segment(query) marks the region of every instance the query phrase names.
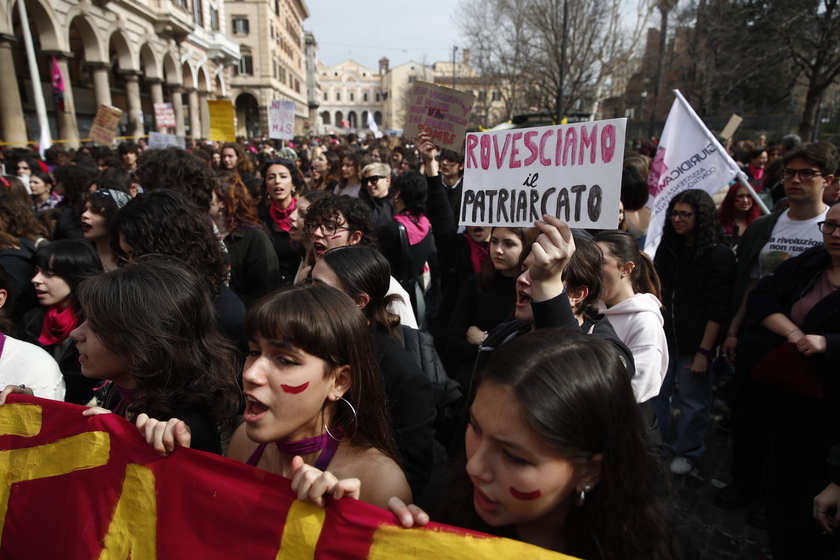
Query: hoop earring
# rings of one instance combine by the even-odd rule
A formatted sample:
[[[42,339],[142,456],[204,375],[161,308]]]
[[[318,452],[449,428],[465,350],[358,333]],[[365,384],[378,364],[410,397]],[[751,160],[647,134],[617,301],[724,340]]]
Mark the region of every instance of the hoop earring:
[[[576,505],[580,507],[585,506],[586,497],[586,493],[591,490],[591,486],[586,485],[579,495],[576,499]]]
[[[340,397],[340,400],[345,402],[350,408],[353,413],[354,417],[354,423],[358,428],[358,418],[357,413],[355,409],[349,401],[342,397]],[[350,442],[350,439],[344,440],[339,439],[334,436],[329,430],[329,429],[324,421],[324,427],[326,431],[330,438],[340,443]]]

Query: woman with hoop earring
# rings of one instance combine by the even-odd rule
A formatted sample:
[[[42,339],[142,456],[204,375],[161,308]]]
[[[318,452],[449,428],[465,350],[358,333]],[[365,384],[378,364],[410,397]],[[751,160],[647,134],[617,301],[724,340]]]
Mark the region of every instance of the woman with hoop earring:
[[[293,489],[301,500],[307,500],[313,487],[321,489],[313,494],[312,502],[323,506],[323,487],[334,497],[350,496],[385,509],[392,495],[411,497],[409,486],[398,461],[383,385],[370,336],[363,336],[368,330],[366,318],[349,297],[338,290],[324,285],[305,285],[277,291],[255,302],[246,315],[245,324],[250,349],[242,375],[245,403],[245,423],[234,433],[227,453],[228,457],[291,479]],[[178,445],[190,447],[191,435],[184,423],[175,418],[163,423],[141,416],[136,423],[141,434],[165,457]]]

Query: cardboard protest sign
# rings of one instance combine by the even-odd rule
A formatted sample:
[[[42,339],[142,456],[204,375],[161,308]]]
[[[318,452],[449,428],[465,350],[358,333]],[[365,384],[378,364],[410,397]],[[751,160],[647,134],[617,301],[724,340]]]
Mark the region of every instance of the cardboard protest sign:
[[[210,119],[210,127],[209,138],[211,141],[232,142],[236,142],[236,136],[234,120],[234,109],[230,100],[207,100]],[[200,136],[200,131],[192,131],[193,138]]]
[[[626,122],[624,118],[564,125],[469,134],[466,143],[464,188],[458,222],[462,225],[529,227],[544,214],[556,216],[576,228],[611,229],[617,227],[620,196]]]
[[[328,500],[326,509],[296,500],[288,479],[226,458],[182,447],[166,458],[161,457],[141,437],[134,426],[115,414],[83,417],[82,406],[11,394],[0,414],[0,559],[26,558],[172,560],[248,558],[388,560],[401,557],[436,560],[494,557],[562,560],[570,557],[515,541],[433,523],[422,529],[402,529],[392,513],[352,499]]]
[[[720,134],[720,139],[727,140],[733,136],[735,132],[739,127],[743,120],[743,118],[736,114],[733,114],[728,122]]]
[[[173,108],[171,103],[154,103],[153,107],[154,109],[156,125],[160,127],[176,127],[176,120]]]
[[[433,143],[441,147],[460,151],[476,96],[430,83],[415,81],[412,87],[404,129],[405,135],[417,138],[421,132],[428,130],[431,134]]]
[[[113,142],[116,135],[116,131],[118,126],[123,112],[118,108],[104,104],[100,104],[88,135],[89,139],[104,145],[110,146]]]
[[[154,132],[149,132],[148,139],[148,145],[150,149],[160,148],[175,147],[185,149],[186,145],[185,137],[171,134],[166,134]]]
[[[269,110],[269,138],[276,139],[284,139],[291,140],[294,136],[295,110],[295,105],[294,101],[280,100],[272,100]]]

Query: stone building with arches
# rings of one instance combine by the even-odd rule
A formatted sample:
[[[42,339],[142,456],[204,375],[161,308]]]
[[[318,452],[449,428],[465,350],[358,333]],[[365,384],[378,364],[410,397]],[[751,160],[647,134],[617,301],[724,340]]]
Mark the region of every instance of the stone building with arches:
[[[0,140],[19,146],[39,136],[32,79],[22,38],[22,21],[18,2],[25,2],[52,138],[65,140],[70,148],[86,137],[99,104],[112,105],[124,111],[118,135],[138,137],[151,131],[166,132],[206,139],[209,133],[208,99],[224,99],[230,96],[231,67],[240,61],[239,45],[227,36],[224,0],[0,0],[0,75],[4,81],[0,104]],[[174,128],[159,127],[155,121],[153,103],[171,102],[177,120]],[[64,111],[54,104],[51,86],[53,56],[64,79]]]
[[[318,110],[321,123],[325,131],[343,131],[347,129],[367,129],[368,113],[372,113],[377,124],[381,126],[383,122],[382,114],[384,94],[382,88],[382,75],[378,72],[349,59],[335,66],[328,66],[321,63],[317,64],[317,74],[322,96]]]
[[[230,96],[234,103],[237,119],[237,136],[255,137],[268,135],[268,110],[273,100],[290,100],[295,102],[295,134],[305,133],[305,125],[309,120],[309,106],[307,92],[307,73],[303,22],[310,14],[305,0],[254,0],[246,2],[238,0],[225,0],[230,33],[241,45],[241,59],[232,76]]]

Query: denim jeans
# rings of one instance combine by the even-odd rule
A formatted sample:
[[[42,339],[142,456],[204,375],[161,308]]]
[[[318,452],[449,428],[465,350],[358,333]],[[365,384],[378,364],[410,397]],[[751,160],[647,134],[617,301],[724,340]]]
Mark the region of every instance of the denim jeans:
[[[685,366],[691,366],[694,355],[679,355],[672,358],[659,395],[650,400],[662,432],[663,444],[670,447],[675,456],[682,456],[696,462],[705,450],[703,442],[709,421],[712,397],[713,378],[709,370],[706,375],[692,375]],[[680,409],[676,441],[671,442],[671,411],[675,380],[679,385],[678,402],[673,403]]]

